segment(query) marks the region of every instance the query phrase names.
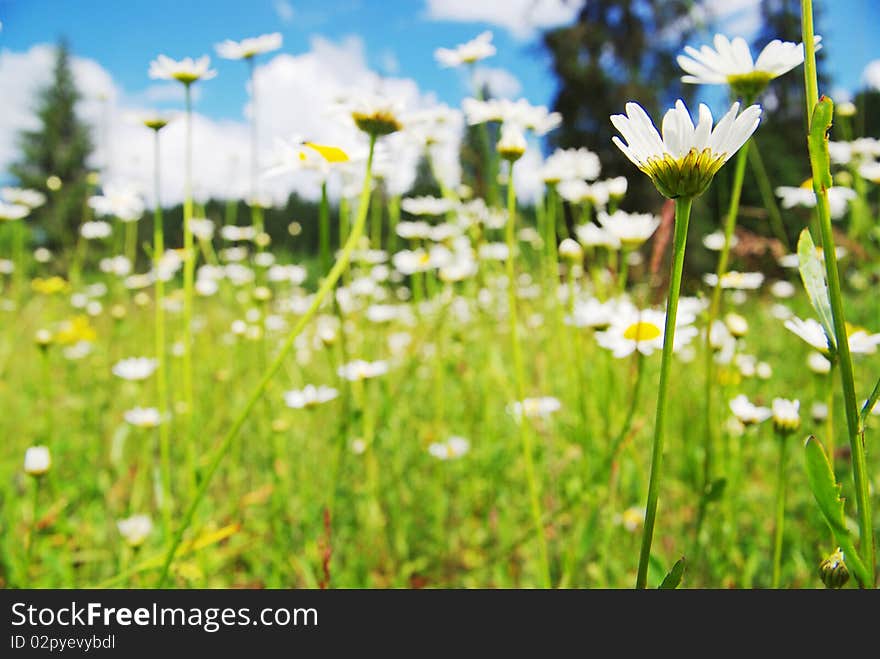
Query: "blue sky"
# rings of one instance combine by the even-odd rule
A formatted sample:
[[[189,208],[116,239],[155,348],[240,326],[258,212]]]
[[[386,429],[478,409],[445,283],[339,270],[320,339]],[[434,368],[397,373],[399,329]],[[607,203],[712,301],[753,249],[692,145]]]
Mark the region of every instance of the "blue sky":
[[[66,34],[76,54],[98,61],[129,94],[150,86],[146,67],[159,51],[175,57],[211,54],[221,75],[202,89],[199,110],[216,118],[240,119],[245,98],[245,68],[236,62],[216,61],[212,45],[226,38],[238,39],[276,30],[284,35],[284,52],[296,53],[309,50],[312,35],[321,35],[333,41],[352,34],[362,38],[368,66],[385,74],[414,79],[424,91],[434,91],[441,100],[457,106],[466,89],[458,72],[438,68],[432,56],[435,48],[465,42],[483,29],[493,29],[499,53],[486,64],[513,72],[522,85],[522,95],[537,103],[550,103],[555,87],[547,57],[531,38],[518,38],[502,25],[481,21],[431,19],[427,0],[162,0],[0,0],[0,20],[4,22],[0,46],[17,52]],[[880,58],[876,28],[880,23],[880,3],[873,0],[836,0],[824,11],[825,25],[819,27],[826,40],[836,87],[854,88],[860,85],[861,72],[869,61]],[[730,24],[748,25],[750,20],[737,13],[737,7],[754,6],[755,0],[728,0],[718,6],[728,6]],[[500,15],[506,2],[495,2]]]

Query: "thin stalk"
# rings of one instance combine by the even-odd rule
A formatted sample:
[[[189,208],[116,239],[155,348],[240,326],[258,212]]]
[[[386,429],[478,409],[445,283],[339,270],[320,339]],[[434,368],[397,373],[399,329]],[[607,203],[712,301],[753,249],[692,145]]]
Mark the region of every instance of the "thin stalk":
[[[24,578],[26,583],[30,586],[29,574],[33,559],[37,531],[38,511],[40,489],[42,477],[38,476],[33,478],[34,482],[32,504],[32,517],[29,530],[27,550],[26,552]]]
[[[192,336],[193,292],[194,267],[195,263],[191,225],[193,213],[192,184],[192,103],[191,84],[185,84],[186,124],[185,169],[183,219],[184,247],[184,274],[183,335],[184,349],[182,359],[182,373],[186,419],[185,446],[190,496],[196,492],[196,455],[194,425],[194,399],[192,356],[193,345]]]
[[[156,377],[157,389],[157,407],[160,418],[158,429],[161,476],[161,488],[162,494],[161,507],[165,538],[171,534],[171,495],[170,428],[167,416],[167,387],[165,338],[164,281],[159,275],[159,269],[164,253],[164,236],[163,217],[160,199],[160,147],[159,130],[154,133],[154,190],[155,200],[153,234],[153,267],[155,275],[154,292],[155,320],[154,333],[157,367]]]
[[[714,386],[714,358],[710,339],[712,326],[720,314],[721,310],[722,279],[728,268],[731,241],[734,233],[750,144],[750,139],[740,149],[736,157],[733,186],[724,228],[724,243],[720,252],[716,272],[716,283],[713,290],[708,313],[704,341],[705,369],[705,425],[704,436],[705,440],[703,470],[703,484],[706,488],[712,480],[715,435],[712,414],[712,397]]]
[[[786,249],[790,251],[790,244],[784,226],[780,210],[775,198],[756,140],[752,137],[749,153],[749,162],[754,174],[763,203],[768,213],[772,230],[778,239],[782,242]]]
[[[650,475],[645,519],[636,585],[636,589],[645,589],[647,584],[647,573],[655,523],[663,455],[664,428],[667,406],[668,383],[672,361],[675,328],[687,237],[687,233],[692,203],[692,198],[677,198],[675,202],[675,221],[672,270],[669,285],[667,301],[660,378],[655,422]]]
[[[319,211],[319,242],[320,264],[321,272],[324,273],[328,271],[330,267],[330,236],[329,213],[329,206],[327,190],[327,183],[326,179],[322,181],[321,190],[321,201]]]
[[[376,136],[371,136],[365,176],[354,227],[336,263],[323,281],[310,306],[293,328],[246,403],[216,449],[213,457],[205,472],[176,532],[163,563],[158,584],[160,588],[166,583],[172,561],[183,540],[183,536],[191,524],[199,504],[206,493],[211,480],[233,441],[237,438],[247,418],[292,349],[298,336],[315,315],[326,297],[333,290],[343,271],[347,268],[352,253],[364,230],[369,203],[372,178],[371,171]]]
[[[787,439],[783,434],[777,433],[777,440],[779,445],[777,478],[775,504],[775,521],[773,547],[772,588],[776,589],[780,587],[781,564],[784,518],[786,479],[786,459]]]
[[[868,475],[863,435],[859,431],[859,408],[855,392],[853,368],[848,339],[827,191],[822,182],[828,175],[828,170],[822,172],[820,164],[811,149],[810,157],[814,189],[817,199],[816,207],[824,255],[824,259],[843,389],[848,433],[850,443],[859,521],[861,553],[868,571],[869,583],[861,584],[862,587],[873,588],[875,581],[875,550]],[[804,70],[808,118],[812,118],[814,107],[819,103],[811,0],[802,0],[802,30],[805,53]]]
[[[514,261],[516,244],[516,197],[513,173],[513,163],[511,162],[508,180],[506,242],[508,249],[506,268],[508,293],[509,319],[517,398],[522,403],[525,399],[525,372],[518,331],[516,284]],[[531,513],[538,543],[541,577],[545,588],[551,587],[551,581],[547,545],[543,526],[539,487],[534,465],[532,439],[528,419],[523,410],[519,420],[520,434],[527,481]]]

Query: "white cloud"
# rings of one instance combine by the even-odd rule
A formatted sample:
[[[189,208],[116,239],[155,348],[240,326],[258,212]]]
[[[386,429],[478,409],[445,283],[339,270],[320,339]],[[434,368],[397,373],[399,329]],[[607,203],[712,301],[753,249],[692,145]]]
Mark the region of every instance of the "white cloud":
[[[704,7],[708,19],[715,22],[720,30],[730,37],[740,36],[749,40],[755,36],[759,30],[762,22],[760,10],[761,0],[708,0]]]
[[[523,40],[531,38],[540,30],[570,23],[574,20],[583,4],[583,0],[427,0],[427,16],[431,19],[441,21],[468,22],[482,22],[500,26],[508,30],[515,38]]]
[[[519,96],[522,90],[522,86],[518,78],[509,71],[502,68],[478,67],[474,72],[474,84],[479,88],[487,86],[492,97],[513,99],[515,97]]]
[[[383,78],[367,67],[362,41],[354,36],[337,43],[315,37],[308,52],[300,55],[279,54],[256,68],[261,165],[265,169],[271,162],[271,151],[276,138],[298,135],[355,151],[365,140],[351,125],[328,113],[327,108],[341,96],[358,91],[378,90],[402,101],[405,107],[418,108],[433,104],[434,98],[423,94],[412,79]],[[109,160],[108,179],[119,178],[136,184],[149,199],[152,191],[153,135],[135,118],[154,103],[174,95],[173,88],[155,84],[131,95],[115,84],[108,72],[93,60],[74,58],[72,64],[77,83],[84,97],[77,112],[91,124],[98,149],[93,164],[100,167]],[[215,120],[195,112],[193,120],[193,167],[194,193],[200,198],[246,197],[249,189],[250,133],[246,119],[251,110],[249,103],[243,107],[242,120]],[[37,127],[33,112],[34,94],[50,82],[54,52],[50,45],[38,45],[25,52],[0,51],[0,97],[5,99],[4,113],[0,114],[0,173],[17,157],[16,137],[21,130]],[[180,114],[161,132],[162,156],[162,195],[164,204],[179,202],[183,197],[184,119]],[[261,188],[281,202],[291,190],[312,199],[320,193],[315,180],[306,174],[261,181]],[[406,145],[393,153],[394,168],[389,187],[403,193],[411,184],[419,154],[416,146]],[[448,146],[444,161],[456,152],[457,144]],[[222,84],[222,77],[196,86]],[[405,144],[405,139],[390,142]]]
[[[865,84],[869,87],[880,92],[880,59],[870,61],[863,71],[862,78]]]
[[[294,8],[288,0],[275,0],[273,4],[276,13],[283,23],[288,24],[293,21],[295,14]]]

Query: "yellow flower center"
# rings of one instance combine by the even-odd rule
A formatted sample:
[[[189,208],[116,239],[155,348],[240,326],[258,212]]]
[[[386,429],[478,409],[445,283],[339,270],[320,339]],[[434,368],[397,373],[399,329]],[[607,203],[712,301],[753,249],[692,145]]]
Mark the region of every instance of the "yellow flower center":
[[[653,340],[661,336],[662,332],[660,328],[656,325],[652,323],[644,321],[639,321],[626,328],[623,334],[624,338],[637,342]]]

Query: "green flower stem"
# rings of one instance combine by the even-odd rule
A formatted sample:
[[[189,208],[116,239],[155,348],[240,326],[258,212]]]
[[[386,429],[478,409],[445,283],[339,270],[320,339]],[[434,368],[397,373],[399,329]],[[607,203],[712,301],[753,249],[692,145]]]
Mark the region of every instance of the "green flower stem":
[[[126,257],[132,265],[132,269],[136,270],[136,263],[135,263],[137,248],[137,237],[138,233],[137,226],[137,222],[133,221],[125,222],[125,253]]]
[[[372,179],[371,170],[376,136],[371,136],[364,180],[354,227],[337,261],[322,282],[308,309],[293,328],[246,403],[219,444],[187,509],[165,557],[157,587],[163,587],[167,580],[171,564],[182,542],[184,534],[191,524],[199,504],[206,493],[211,480],[233,441],[237,438],[247,418],[277,372],[281,367],[299,335],[315,315],[326,297],[332,292],[343,271],[347,268],[352,253],[364,230],[370,198],[370,192]]]
[[[159,130],[154,130],[154,188],[155,202],[153,232],[153,267],[155,275],[154,306],[155,311],[154,328],[155,352],[157,363],[156,379],[157,387],[157,407],[160,418],[158,429],[161,476],[161,490],[162,494],[161,507],[165,538],[171,534],[171,516],[172,504],[171,491],[170,428],[167,416],[167,404],[168,400],[167,387],[165,336],[164,281],[158,274],[161,261],[164,254],[164,236],[163,217],[160,199],[160,145]]]
[[[398,239],[397,230],[397,226],[400,220],[401,210],[401,194],[395,194],[390,197],[388,204],[389,224],[388,249],[390,254],[394,254],[397,250],[397,243]]]
[[[628,271],[629,265],[628,260],[630,249],[623,244],[618,254],[619,263],[618,264],[618,287],[621,294],[625,294],[628,277]]]
[[[714,426],[712,414],[712,397],[714,386],[714,357],[710,341],[712,325],[721,313],[722,277],[727,271],[729,261],[730,247],[734,232],[751,140],[748,140],[740,149],[736,157],[733,186],[725,223],[724,242],[719,257],[716,272],[717,280],[713,290],[708,313],[704,341],[705,367],[705,441],[703,469],[703,481],[704,489],[712,480],[715,434],[713,430]]]
[[[194,399],[192,356],[193,344],[192,337],[193,285],[195,260],[191,222],[193,215],[192,182],[192,101],[191,84],[185,84],[186,112],[186,131],[184,197],[183,215],[184,265],[183,336],[184,349],[182,359],[182,382],[185,406],[186,428],[184,435],[184,441],[189,484],[189,492],[191,499],[197,491],[195,434],[194,429]]]
[[[508,293],[508,311],[514,367],[516,392],[517,398],[522,403],[526,397],[525,388],[525,373],[518,328],[515,262],[516,236],[516,197],[513,173],[513,164],[511,161],[508,179],[507,209],[508,217],[506,229],[506,239],[508,250],[506,269]],[[539,488],[534,463],[531,430],[528,419],[523,410],[518,421],[527,481],[531,513],[538,543],[541,578],[545,589],[552,586],[550,574],[547,544],[544,530]]]
[[[647,573],[655,523],[663,455],[664,426],[667,409],[668,382],[671,369],[678,303],[683,269],[688,227],[693,198],[677,198],[675,202],[675,222],[672,269],[670,278],[667,302],[660,379],[659,384],[646,512],[640,555],[636,587],[643,590],[647,585]]]
[[[372,197],[370,224],[371,235],[370,238],[370,247],[373,249],[381,249],[382,228],[383,214],[383,208],[382,197],[377,194]],[[377,185],[377,193],[379,191]]]
[[[845,406],[848,434],[850,443],[860,530],[861,555],[866,564],[869,581],[861,587],[873,588],[875,583],[875,551],[868,475],[863,435],[859,431],[859,408],[855,392],[853,368],[844,313],[842,295],[830,214],[827,190],[823,182],[830,175],[827,168],[823,171],[816,153],[811,150],[810,156],[814,189],[817,199],[817,213],[823,248],[825,265]],[[819,102],[811,0],[802,0],[802,29],[805,57],[804,67],[807,111],[810,118]],[[826,127],[814,127],[810,125],[811,136],[815,128],[823,130]]]
[[[836,441],[834,430],[834,393],[835,391],[834,382],[836,366],[836,357],[832,357],[831,366],[829,372],[826,377],[826,399],[827,413],[825,421],[826,435],[824,443],[828,457],[833,471],[835,463]]]
[[[775,198],[757,142],[754,137],[750,140],[749,157],[749,163],[754,175],[764,206],[768,213],[771,227],[776,237],[780,240],[787,250],[790,250],[790,244],[784,226],[780,210]]]
[[[779,449],[775,504],[775,518],[773,546],[772,588],[776,589],[780,587],[781,564],[784,518],[786,479],[786,466],[788,437],[777,432],[777,438]]]
[[[34,587],[31,583],[29,574],[33,559],[37,533],[38,511],[40,491],[42,476],[33,477],[34,482],[32,504],[32,517],[29,529],[27,549],[26,551],[24,577],[26,583],[30,587]]]
[[[327,190],[327,182],[325,178],[321,185],[321,199],[319,211],[319,245],[320,263],[321,273],[328,272],[330,265],[330,236],[329,213],[329,206]]]

